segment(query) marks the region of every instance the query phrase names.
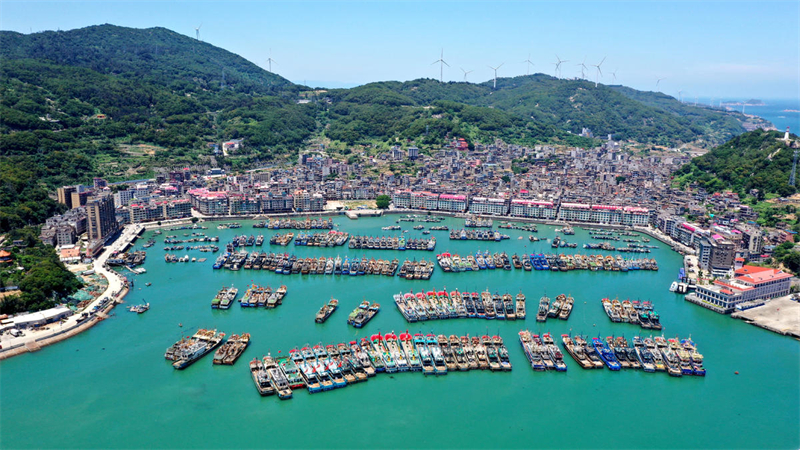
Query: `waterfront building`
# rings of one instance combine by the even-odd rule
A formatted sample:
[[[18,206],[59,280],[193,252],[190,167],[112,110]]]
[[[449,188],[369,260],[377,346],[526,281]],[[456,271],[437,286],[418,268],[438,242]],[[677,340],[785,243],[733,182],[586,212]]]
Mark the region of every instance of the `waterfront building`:
[[[204,215],[221,215],[228,214],[229,210],[227,193],[223,191],[210,191],[204,188],[194,189],[188,191],[191,201],[192,207]]]
[[[559,220],[579,222],[591,222],[592,214],[591,205],[579,203],[561,203],[557,216]]]
[[[392,202],[395,208],[400,209],[407,209],[411,208],[411,190],[397,190],[392,195]]]
[[[555,205],[551,202],[533,200],[519,199],[512,199],[511,204],[510,215],[518,217],[522,217],[548,219],[555,219],[557,212]]]
[[[109,194],[92,200],[86,204],[86,208],[88,235],[89,241],[105,241],[118,231],[118,223],[116,219],[116,211],[114,205],[113,199]]]
[[[703,306],[703,302],[707,302],[713,305],[715,310],[726,313],[732,312],[738,304],[754,300],[764,300],[788,295],[791,282],[791,274],[776,269],[746,265],[735,271],[734,279],[718,279],[711,285],[698,285],[694,294],[686,299],[702,301],[697,303]]]
[[[228,199],[229,203],[229,214],[233,215],[244,214],[256,214],[260,212],[261,208],[259,198],[245,196],[237,194],[231,194]]]
[[[411,192],[410,207],[414,209],[436,210],[438,205],[438,198],[439,194],[435,194],[430,192]]]
[[[437,208],[439,211],[458,212],[464,212],[467,207],[467,200],[466,196],[462,195],[445,194],[441,194],[438,199]]]
[[[469,212],[475,214],[508,215],[509,207],[510,202],[506,199],[502,198],[474,197],[470,201]]]
[[[260,196],[261,212],[266,213],[272,213],[291,212],[294,204],[293,196],[289,194],[276,194],[269,192]]]

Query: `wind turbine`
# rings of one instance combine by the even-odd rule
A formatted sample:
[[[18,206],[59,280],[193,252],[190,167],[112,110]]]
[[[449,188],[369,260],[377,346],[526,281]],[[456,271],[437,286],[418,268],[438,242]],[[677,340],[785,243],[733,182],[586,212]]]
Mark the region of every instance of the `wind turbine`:
[[[658,78],[657,81],[656,86],[656,88],[657,90],[660,83],[660,80],[661,82],[663,80],[667,78],[665,77],[663,78]]]
[[[502,63],[496,67],[488,66],[490,68],[494,71],[494,77],[493,88],[497,89],[496,88],[497,72],[497,70],[505,63]]]
[[[467,75],[472,72],[474,71],[472,70],[467,71],[462,68],[460,68],[464,74],[464,80],[466,83],[467,79]]]
[[[560,60],[559,56],[557,55],[556,54],[557,61],[556,63],[552,63],[556,66],[555,69],[555,73],[558,79],[559,78],[560,78],[561,73],[560,68],[561,64],[565,62],[568,62],[568,60]]]
[[[522,62],[524,63],[527,63],[527,70],[526,75],[529,75],[530,73],[530,66],[535,64],[530,61],[530,52],[528,57],[529,58]]]
[[[585,72],[587,69],[586,65],[585,64],[586,57],[585,57],[582,63],[576,65],[581,67],[581,78],[584,79],[585,79]]]
[[[682,104],[682,92],[684,91],[680,90],[678,91],[679,95],[679,100]]]
[[[616,83],[616,71],[619,69],[616,69],[613,73],[612,71],[612,75],[613,77],[614,83]]]
[[[599,83],[599,77],[602,76],[601,66],[605,60],[606,59],[605,55],[604,57],[601,61],[601,62],[596,65],[592,65],[594,68],[595,66],[597,70],[595,87],[597,87]]]
[[[434,65],[438,63],[440,64],[440,82],[443,82],[443,66],[446,65],[450,67],[443,59],[443,50],[442,48],[440,58],[432,63],[432,65]]]
[[[271,65],[273,62],[277,64],[278,64],[275,60],[271,58],[271,48],[270,50],[270,55],[266,61],[268,64],[269,69],[267,70],[272,73]]]
[[[199,26],[195,27],[196,35],[196,40],[200,41],[199,40],[199,35],[200,29],[202,26],[202,22]]]

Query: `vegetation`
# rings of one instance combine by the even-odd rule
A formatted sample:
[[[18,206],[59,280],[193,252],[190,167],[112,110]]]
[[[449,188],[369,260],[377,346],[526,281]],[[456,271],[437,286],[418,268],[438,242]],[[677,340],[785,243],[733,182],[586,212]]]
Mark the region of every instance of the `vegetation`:
[[[376,207],[379,209],[388,209],[391,199],[388,195],[380,195],[376,197]]]
[[[695,158],[676,172],[676,181],[682,187],[691,183],[695,183],[710,192],[728,189],[737,192],[742,197],[752,189],[759,189],[759,199],[763,199],[766,195],[773,194],[788,196],[796,192],[796,188],[788,185],[793,159],[793,152],[781,139],[781,132],[756,130],[741,135],[715,148],[705,155]]]
[[[2,183],[0,187],[0,233],[8,232],[13,229],[41,223],[53,215],[63,212],[65,206],[59,204],[48,197],[47,192],[41,185],[37,184],[36,164],[28,158],[0,158],[0,179]]]
[[[72,294],[83,285],[60,261],[53,248],[45,245],[38,238],[39,227],[24,227],[10,232],[6,235],[7,241],[20,240],[24,243],[21,248],[15,247],[11,248],[13,262],[0,270],[0,286],[19,286],[21,293],[4,298],[0,304],[0,313],[7,314],[45,309],[55,305],[57,299],[66,297]],[[16,270],[20,266],[24,270]]]

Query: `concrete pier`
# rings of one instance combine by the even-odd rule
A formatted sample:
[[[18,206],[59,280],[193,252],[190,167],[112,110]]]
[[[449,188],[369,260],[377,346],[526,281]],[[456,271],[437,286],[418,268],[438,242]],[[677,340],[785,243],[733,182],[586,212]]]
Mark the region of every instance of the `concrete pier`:
[[[756,307],[743,311],[739,311],[732,314],[733,318],[741,319],[750,324],[784,335],[800,338],[800,302],[792,299],[791,296],[787,296],[767,301],[763,306]]]

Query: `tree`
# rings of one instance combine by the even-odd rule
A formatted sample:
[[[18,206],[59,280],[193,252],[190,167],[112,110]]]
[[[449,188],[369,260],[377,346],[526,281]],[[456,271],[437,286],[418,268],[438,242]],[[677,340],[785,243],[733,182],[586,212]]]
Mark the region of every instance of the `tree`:
[[[506,175],[503,175],[501,178],[504,183],[509,183],[510,181],[510,177]]]
[[[376,204],[377,208],[382,209],[388,209],[391,199],[388,195],[379,195],[376,199]]]

